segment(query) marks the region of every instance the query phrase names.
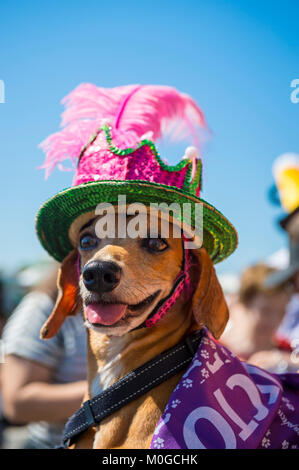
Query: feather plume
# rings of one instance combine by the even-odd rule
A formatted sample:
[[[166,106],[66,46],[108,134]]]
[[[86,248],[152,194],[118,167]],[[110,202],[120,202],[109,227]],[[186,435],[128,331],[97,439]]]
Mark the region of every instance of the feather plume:
[[[61,101],[66,108],[62,115],[61,131],[53,134],[40,144],[46,154],[46,160],[42,167],[46,169],[46,178],[56,165],[62,166],[61,162],[70,158],[74,167],[82,149],[89,141],[94,132],[103,124],[103,120],[107,121],[111,127],[114,141],[119,147],[124,148],[133,145],[141,140],[145,134],[151,133],[151,140],[155,141],[167,133],[173,138],[180,139],[191,136],[193,144],[198,145],[198,128],[206,126],[203,113],[191,97],[168,86],[146,85],[131,85],[112,88],[102,88],[86,83],[80,85]]]

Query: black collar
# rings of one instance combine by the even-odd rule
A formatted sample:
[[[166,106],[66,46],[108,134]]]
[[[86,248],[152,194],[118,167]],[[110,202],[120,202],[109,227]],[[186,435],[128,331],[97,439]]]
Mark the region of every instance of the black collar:
[[[65,427],[63,435],[63,447],[66,448],[76,441],[79,435],[85,432],[93,425],[97,425],[105,418],[124,406],[168,379],[173,376],[178,372],[185,369],[192,360],[199,346],[203,333],[203,329],[191,334],[175,346],[165,351],[159,355],[128,374],[108,388],[90,400],[85,401],[78,411],[70,417]]]

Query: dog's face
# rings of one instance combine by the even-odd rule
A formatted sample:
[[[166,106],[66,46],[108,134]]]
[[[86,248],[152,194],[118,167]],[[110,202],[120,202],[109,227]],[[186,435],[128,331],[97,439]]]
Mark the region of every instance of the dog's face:
[[[74,249],[63,261],[58,277],[58,297],[53,312],[41,330],[41,338],[50,338],[56,334],[67,315],[75,313],[82,305],[87,326],[96,332],[114,336],[121,336],[142,325],[162,300],[169,295],[181,270],[184,255],[182,238],[178,236],[178,231],[170,224],[167,237],[160,219],[154,236],[147,231],[151,224],[146,224],[137,237],[121,236],[117,233],[110,237],[99,237],[97,226],[100,219],[84,214],[83,220],[79,218],[70,230],[70,236]],[[204,248],[190,250],[193,265],[190,273],[193,292],[191,306],[194,321],[200,326],[206,325],[216,339],[222,334],[228,319],[228,309],[210,257]],[[184,294],[180,298],[182,321],[186,316]],[[172,308],[162,321],[171,321]],[[126,224],[130,224],[130,217],[126,218]],[[80,266],[78,271],[78,259]]]
[[[162,299],[168,296],[181,269],[183,256],[182,239],[173,237],[172,225],[169,230],[169,237],[161,238],[161,225],[156,236],[151,237],[146,225],[139,230],[140,236],[134,239],[129,237],[123,238],[116,236],[111,238],[107,237],[102,239],[97,236],[97,224],[100,218],[96,218],[89,221],[80,228],[77,235],[77,249],[80,256],[80,268],[81,272],[79,284],[87,326],[101,333],[120,336],[137,327],[143,323]],[[127,224],[130,224],[131,217],[127,216]]]

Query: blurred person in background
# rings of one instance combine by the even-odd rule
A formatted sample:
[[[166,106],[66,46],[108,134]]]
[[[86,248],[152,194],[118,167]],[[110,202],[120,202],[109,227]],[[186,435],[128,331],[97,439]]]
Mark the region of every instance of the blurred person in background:
[[[280,373],[297,371],[299,367],[299,229],[299,155],[294,153],[285,153],[276,159],[273,166],[273,174],[275,183],[271,189],[271,199],[274,204],[280,206],[287,215],[278,223],[288,236],[289,244],[289,265],[283,269],[273,270],[265,265],[255,266],[246,270],[242,277],[240,292],[240,302],[231,307],[232,327],[223,338],[234,351],[244,357],[250,362],[267,370]]]
[[[0,449],[3,445],[4,437],[9,426],[9,424],[3,415],[2,396],[2,364],[4,360],[4,350],[2,338],[3,329],[11,313],[28,291],[26,284],[22,283],[19,275],[27,272],[27,269],[22,269],[18,272],[13,274],[3,273],[5,272],[0,273]],[[14,440],[16,440],[16,432],[18,436],[24,436],[24,431],[20,427],[14,434]]]
[[[41,340],[39,336],[41,327],[49,316],[55,303],[57,292],[56,286],[57,266],[51,270],[45,280],[38,285],[24,297],[11,316],[4,329],[3,338],[5,355],[2,370],[2,387],[4,415],[9,422],[15,424],[28,424],[28,436],[22,446],[26,448],[52,448],[60,444],[65,421],[81,404],[86,387],[86,334],[81,313],[68,318],[55,338],[48,340]],[[16,448],[13,435],[7,439],[13,442],[6,443],[5,447]]]
[[[285,314],[287,303],[289,299],[289,290],[285,284],[281,283],[273,288],[267,288],[264,284],[269,275],[275,273],[275,269],[264,264],[260,263],[247,268],[241,276],[238,298],[230,307],[230,320],[228,326],[221,338],[221,342],[225,345],[241,358],[251,363],[254,355],[261,351],[272,351],[275,346],[274,338],[275,333]],[[277,362],[282,358],[277,356]]]
[[[285,367],[286,371],[299,370],[299,207],[296,207],[290,214],[280,221],[281,227],[286,231],[289,241],[289,265],[285,268],[269,275],[265,281],[265,286],[272,289],[283,283],[287,283],[291,288],[291,297],[286,309],[286,313],[275,334],[275,340],[278,350],[285,361]],[[272,353],[255,355],[252,359],[261,366],[267,368],[271,368],[275,360],[275,351]]]
[[[284,367],[285,371],[299,370],[299,154],[293,153],[286,153],[281,155],[274,161],[273,168],[273,174],[275,183],[271,189],[272,196],[270,198],[275,205],[280,205],[286,215],[280,220],[278,225],[283,229],[288,238],[289,248],[289,262],[287,266],[274,273],[270,274],[265,281],[266,288],[275,288],[283,283],[288,283],[292,291],[291,299],[287,306],[285,315],[275,334],[275,340],[278,350],[271,352],[260,353],[251,358],[255,362],[262,367],[269,368],[273,368],[277,356],[280,354],[282,358],[281,363]]]

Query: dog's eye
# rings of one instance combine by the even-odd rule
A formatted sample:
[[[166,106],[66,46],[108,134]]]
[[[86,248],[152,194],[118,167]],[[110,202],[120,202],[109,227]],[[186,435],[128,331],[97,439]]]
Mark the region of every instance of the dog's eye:
[[[145,238],[143,241],[143,247],[145,247],[148,251],[153,252],[161,252],[167,249],[168,248],[168,244],[167,243],[164,239],[158,238]]]
[[[82,236],[80,240],[80,248],[83,250],[90,250],[96,248],[98,244],[98,240],[95,236],[88,234],[86,234]]]

